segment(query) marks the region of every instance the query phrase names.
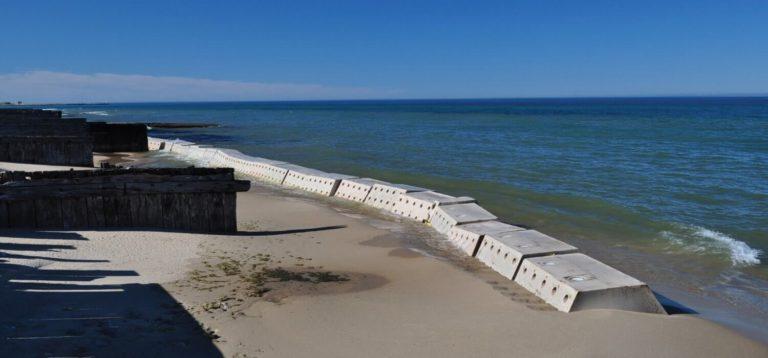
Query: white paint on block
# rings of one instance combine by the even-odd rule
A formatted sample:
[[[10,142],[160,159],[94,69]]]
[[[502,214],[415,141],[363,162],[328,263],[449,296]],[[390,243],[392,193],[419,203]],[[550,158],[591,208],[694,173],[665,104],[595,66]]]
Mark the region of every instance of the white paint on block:
[[[429,220],[433,228],[440,233],[444,234],[448,234],[451,229],[456,225],[473,223],[495,220],[498,218],[475,203],[464,203],[466,204],[444,205],[438,206],[434,211]]]
[[[208,167],[215,156],[218,149],[202,145],[187,145],[183,146],[182,153],[179,153],[184,156],[186,160],[191,161],[194,165],[202,167]]]
[[[280,166],[288,164],[283,162],[259,157],[255,157],[244,154],[236,150],[224,149],[214,161],[218,165],[234,168],[238,173],[249,176],[261,181],[276,183],[281,184],[289,170]]]
[[[571,253],[576,252],[577,248],[535,230],[516,230],[504,232],[498,232],[485,235],[475,255],[480,261],[509,279],[514,279],[523,260],[527,258],[540,256]]]
[[[369,194],[364,203],[369,206],[393,212],[397,201],[400,196],[407,193],[422,192],[428,190],[423,188],[402,184],[378,183],[373,185]]]
[[[648,286],[644,283],[586,255],[575,253],[570,254],[528,258],[524,260],[515,278],[516,282],[561,311],[568,312],[589,309],[615,309],[653,313],[666,313]]]
[[[369,178],[354,178],[350,179],[346,179],[342,180],[334,195],[334,196],[348,200],[360,202],[364,202],[375,184],[390,184],[385,182]]]
[[[448,234],[449,241],[455,246],[470,256],[475,256],[478,246],[483,240],[485,235],[508,232],[524,230],[523,228],[496,221],[488,221],[462,225],[457,225],[452,228]]]
[[[148,137],[148,150],[153,151],[155,151],[164,149],[168,150],[165,147],[165,140],[160,138]]]
[[[170,151],[181,155],[185,155],[187,152],[189,148],[188,147],[192,145],[194,145],[194,143],[186,141],[180,139],[176,139],[171,141],[170,142],[171,146],[167,149]]]
[[[352,176],[334,173],[328,173],[313,169],[291,164],[285,164],[280,166],[289,170],[282,185],[297,188],[302,190],[327,196],[333,196],[339,185],[342,180],[356,178]]]
[[[440,205],[451,205],[455,204],[472,203],[476,201],[472,198],[468,197],[455,197],[431,191],[425,191],[421,192],[415,192],[402,194],[397,199],[393,212],[399,215],[423,222],[428,222],[435,208]]]

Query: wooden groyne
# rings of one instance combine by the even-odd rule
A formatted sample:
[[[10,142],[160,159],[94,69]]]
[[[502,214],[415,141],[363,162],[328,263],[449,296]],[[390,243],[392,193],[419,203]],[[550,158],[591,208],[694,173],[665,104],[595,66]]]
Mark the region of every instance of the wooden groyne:
[[[0,119],[62,119],[62,112],[58,111],[35,109],[0,109]]]
[[[84,166],[93,167],[93,147],[92,140],[89,134],[85,118],[72,118],[62,119],[60,111],[52,111],[17,109],[0,109],[0,161],[38,164]]]
[[[0,173],[0,228],[153,228],[200,232],[236,232],[236,192],[249,190],[250,182],[234,179],[233,168],[172,168],[168,169],[124,169],[93,171],[10,172]]]

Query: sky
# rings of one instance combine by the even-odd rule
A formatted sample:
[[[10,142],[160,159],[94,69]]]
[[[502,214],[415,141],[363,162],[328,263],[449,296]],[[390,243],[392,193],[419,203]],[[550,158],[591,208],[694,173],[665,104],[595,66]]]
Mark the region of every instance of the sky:
[[[564,97],[669,96],[684,95],[768,95],[768,0],[623,1],[619,0],[390,1],[192,1],[67,1],[3,0],[0,4],[0,99],[30,102],[101,102],[337,99]]]

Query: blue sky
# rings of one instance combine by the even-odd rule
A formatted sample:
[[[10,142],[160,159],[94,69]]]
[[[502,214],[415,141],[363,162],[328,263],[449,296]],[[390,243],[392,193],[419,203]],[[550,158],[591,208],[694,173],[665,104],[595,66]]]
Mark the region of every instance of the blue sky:
[[[439,98],[768,94],[768,1],[654,1],[545,1],[159,1],[24,1],[4,1],[0,7],[0,99],[84,101],[317,99],[322,98]]]

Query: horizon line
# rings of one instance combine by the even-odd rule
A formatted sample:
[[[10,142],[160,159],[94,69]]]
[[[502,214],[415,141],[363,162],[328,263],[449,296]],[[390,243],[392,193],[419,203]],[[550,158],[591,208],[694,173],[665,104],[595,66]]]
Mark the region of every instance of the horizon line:
[[[435,97],[413,98],[375,98],[363,99],[359,98],[351,99],[308,99],[240,100],[209,100],[187,101],[183,100],[175,101],[125,101],[111,102],[107,101],[89,102],[23,102],[17,105],[16,101],[0,100],[0,106],[27,106],[50,105],[92,105],[125,104],[155,103],[159,104],[168,103],[285,103],[308,102],[365,102],[370,101],[374,102],[397,101],[441,101],[452,100],[456,101],[485,100],[565,100],[582,99],[586,100],[615,99],[689,99],[699,98],[703,99],[750,98],[768,98],[768,93],[762,94],[719,94],[697,95],[693,94],[677,95],[641,95],[619,96],[543,96],[521,97]]]

